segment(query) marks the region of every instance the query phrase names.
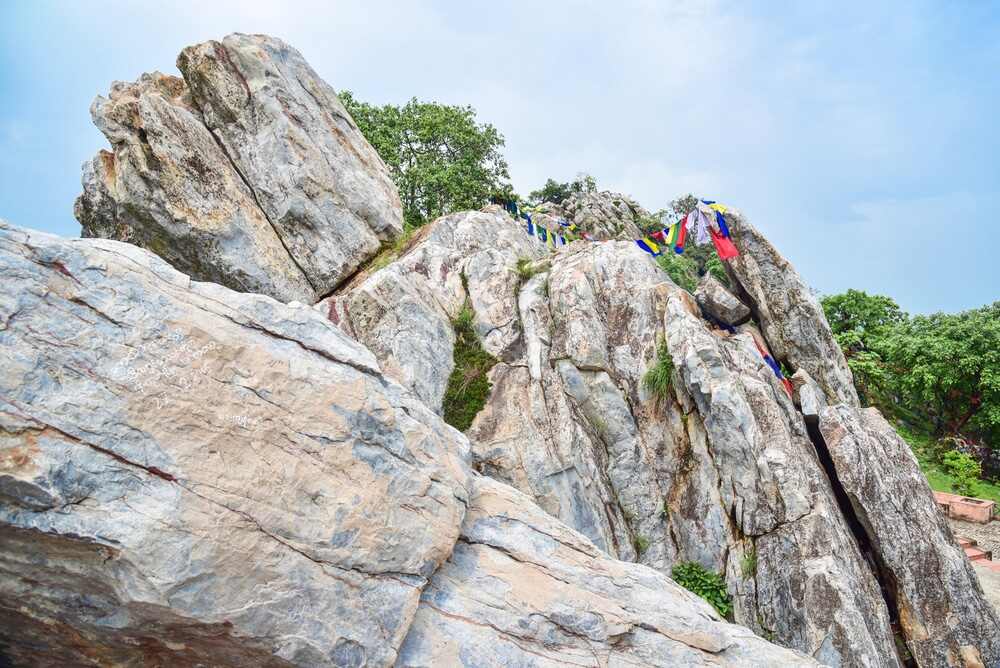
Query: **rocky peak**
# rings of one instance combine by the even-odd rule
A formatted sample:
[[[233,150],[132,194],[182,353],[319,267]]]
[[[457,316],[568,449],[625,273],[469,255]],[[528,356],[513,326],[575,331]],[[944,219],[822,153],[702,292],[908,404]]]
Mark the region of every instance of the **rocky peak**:
[[[548,218],[565,220],[576,225],[580,230],[588,233],[596,240],[623,239],[634,239],[642,236],[641,231],[642,220],[650,218],[650,214],[631,198],[621,194],[607,191],[575,193],[559,204],[543,203],[539,208],[541,215],[538,222],[545,224],[549,222]],[[556,225],[550,229],[559,229]]]
[[[196,279],[217,282],[240,291],[265,293],[280,299],[313,302],[333,289],[402,230],[401,203],[384,164],[362,135],[334,92],[291,46],[268,36],[236,34],[185,49],[177,59],[184,80],[156,73],[143,75],[135,84],[115,83],[108,98],[98,97],[91,109],[94,121],[111,143],[113,153],[102,152],[83,168],[84,191],[74,209],[85,236],[123,240],[145,247]]]

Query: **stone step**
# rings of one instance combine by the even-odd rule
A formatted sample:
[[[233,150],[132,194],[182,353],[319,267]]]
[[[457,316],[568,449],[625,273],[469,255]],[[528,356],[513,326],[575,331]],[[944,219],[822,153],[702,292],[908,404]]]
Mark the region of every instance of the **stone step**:
[[[988,561],[980,560],[976,562],[976,566],[986,568],[993,571],[1000,572],[1000,561]]]
[[[991,552],[982,550],[978,548],[970,546],[966,546],[964,550],[968,558],[972,561],[989,561],[993,558]]]
[[[959,546],[963,548],[977,545],[977,540],[960,537],[957,537],[957,541]]]

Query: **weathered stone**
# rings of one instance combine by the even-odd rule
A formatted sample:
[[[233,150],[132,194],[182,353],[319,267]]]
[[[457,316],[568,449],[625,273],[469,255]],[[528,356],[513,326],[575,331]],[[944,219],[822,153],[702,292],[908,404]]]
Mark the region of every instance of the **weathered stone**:
[[[488,478],[476,478],[474,495],[455,551],[425,589],[414,622],[400,652],[398,666],[665,666],[818,666],[817,662],[800,654],[776,647],[740,627],[724,623],[708,604],[648,567],[612,560],[579,535],[542,512],[525,495]]]
[[[0,224],[0,333],[5,359],[0,388],[0,658],[15,665],[232,666],[600,665],[813,666],[817,663],[721,620],[706,603],[649,568],[615,561],[514,490],[472,474],[467,465],[469,443],[399,385],[384,379],[373,356],[314,310],[191,280],[138,247],[107,240],[64,240]]]
[[[744,219],[732,215],[727,217],[733,240],[741,255],[725,263],[731,276],[747,295],[775,360],[789,364],[793,370],[805,369],[823,390],[829,403],[842,403],[856,407],[860,405],[853,383],[853,376],[825,318],[822,308],[812,292],[792,266],[757,229]]]
[[[316,294],[253,199],[253,195],[205,125],[182,79],[156,73],[143,75],[137,83],[114,83],[108,98],[98,97],[90,109],[93,120],[112,145],[113,153],[102,151],[82,168],[84,192],[77,200],[74,210],[84,237],[99,237],[125,241],[151,249],[180,270],[200,280],[217,282],[238,291],[264,293],[284,301],[301,298],[311,302]]]
[[[826,400],[822,390],[804,369],[798,369],[790,379],[794,389],[794,398],[804,418],[818,418],[823,409],[827,406]]]
[[[549,270],[519,285],[517,317],[504,344],[504,360],[492,369],[493,394],[469,431],[476,468],[527,493],[549,513],[580,531],[611,556],[641,562],[668,574],[675,562],[692,560],[724,574],[736,601],[736,620],[831,665],[897,666],[887,614],[876,585],[841,515],[800,416],[748,336],[716,336],[698,316],[698,305],[632,243],[579,244],[552,255]],[[672,396],[656,397],[642,382],[665,336],[678,373]],[[396,331],[406,331],[412,306],[387,299],[403,288],[398,277],[375,312]],[[459,282],[432,267],[414,279],[441,302]],[[381,348],[375,353],[385,368],[420,369],[421,357]],[[449,360],[451,353],[445,337],[417,336],[426,358]],[[421,241],[399,262],[401,271],[425,252],[438,254],[429,238]],[[499,220],[501,239],[494,242],[498,250],[510,242]],[[495,295],[509,294],[515,285],[501,281]],[[484,314],[490,323],[479,332],[493,332],[497,316]],[[504,262],[496,261],[491,271],[504,273]],[[392,265],[372,276],[393,275]]]
[[[568,222],[576,224],[580,230],[587,232],[596,240],[623,239],[633,239],[641,237],[641,224],[644,219],[650,219],[650,214],[632,199],[619,193],[602,191],[573,194],[558,205],[549,203],[542,206],[542,212],[555,219],[564,219]]]
[[[184,49],[176,61],[207,124],[253,190],[260,206],[319,294],[329,293],[387,241],[402,233],[402,207],[395,187],[381,158],[367,142],[333,90],[312,69],[296,50],[272,36],[237,34]]]
[[[708,314],[729,325],[739,325],[746,321],[751,315],[750,309],[735,296],[710,273],[706,273],[699,283],[694,295],[698,303]]]
[[[138,247],[102,240],[66,241],[0,226],[0,346],[6,355],[0,380],[0,594],[0,646],[19,663],[33,663],[28,655],[89,656],[100,665],[325,665],[391,664],[416,608],[421,587],[453,550],[468,495],[467,441],[402,388],[383,379],[372,355],[310,308],[290,308],[264,296],[236,293],[214,284],[196,283]]]
[[[932,493],[908,444],[898,435],[875,408],[860,410],[841,405],[825,408],[818,424],[846,495],[872,545],[884,582],[891,583],[889,594],[898,609],[900,624],[909,648],[919,666],[1000,666],[1000,624],[995,611],[984,598],[981,586],[963,550],[957,545],[945,518],[938,510]]]
[[[508,355],[508,349],[520,336],[516,314],[516,293],[520,280],[516,268],[518,259],[535,260],[549,255],[545,245],[527,236],[522,226],[504,214],[499,207],[493,206],[477,212],[465,212],[439,218],[421,231],[419,241],[388,267],[365,276],[316,306],[335,323],[367,346],[378,357],[386,374],[415,392],[427,405],[439,412],[453,364],[454,334],[451,323],[468,299],[475,314],[474,325],[487,352],[501,359]]]

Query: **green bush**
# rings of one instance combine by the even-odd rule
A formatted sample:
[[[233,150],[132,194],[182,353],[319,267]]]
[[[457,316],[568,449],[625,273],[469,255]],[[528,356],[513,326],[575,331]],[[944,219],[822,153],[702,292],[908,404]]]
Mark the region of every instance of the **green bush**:
[[[657,358],[655,363],[646,373],[643,378],[643,386],[658,401],[666,401],[670,396],[672,384],[673,363],[665,341],[661,340],[657,349]]]
[[[637,553],[640,556],[648,550],[650,543],[649,539],[642,535],[636,535],[634,542],[634,546]]]
[[[732,611],[732,604],[724,580],[721,575],[709,571],[696,562],[684,562],[674,566],[672,570],[672,577],[677,583],[706,600],[715,608],[722,617],[728,618]]]
[[[697,289],[699,278],[697,263],[684,255],[677,255],[670,250],[655,258],[658,264],[678,286],[692,293]]]
[[[981,465],[968,454],[953,450],[944,454],[943,463],[946,470],[953,478],[952,483],[953,489],[958,493],[965,496],[971,496],[975,495],[979,479],[981,475]]]
[[[467,303],[452,322],[456,338],[454,352],[454,368],[450,376],[442,405],[444,421],[463,432],[470,427],[475,417],[484,406],[490,394],[492,387],[487,374],[497,361],[483,349],[473,326],[474,313]]]

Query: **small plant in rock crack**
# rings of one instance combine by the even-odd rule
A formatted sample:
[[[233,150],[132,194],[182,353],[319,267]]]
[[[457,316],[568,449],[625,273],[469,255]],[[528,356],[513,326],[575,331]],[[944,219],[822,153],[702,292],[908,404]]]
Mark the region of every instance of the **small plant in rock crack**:
[[[741,571],[744,579],[748,579],[756,575],[757,567],[757,554],[755,548],[753,548],[748,552],[746,553],[741,561]]]
[[[648,549],[650,545],[650,540],[646,536],[640,535],[636,535],[634,539],[634,546],[636,553],[640,556],[645,553]]]
[[[673,364],[665,340],[661,339],[657,348],[657,357],[655,363],[643,376],[643,386],[658,402],[667,400],[670,396],[672,385]]]
[[[467,302],[452,322],[455,333],[454,368],[449,380],[442,403],[443,417],[447,423],[464,432],[471,426],[473,420],[486,403],[492,388],[487,374],[498,361],[482,348],[474,327],[474,313]]]
[[[515,268],[517,275],[522,283],[526,282],[534,276],[540,273],[548,271],[549,267],[549,262],[541,262],[536,264],[531,258],[523,257],[517,260]]]
[[[676,565],[672,568],[671,574],[674,581],[709,602],[723,618],[728,618],[732,611],[731,599],[728,593],[724,579],[718,574],[709,571],[699,564],[694,562],[684,562]]]

